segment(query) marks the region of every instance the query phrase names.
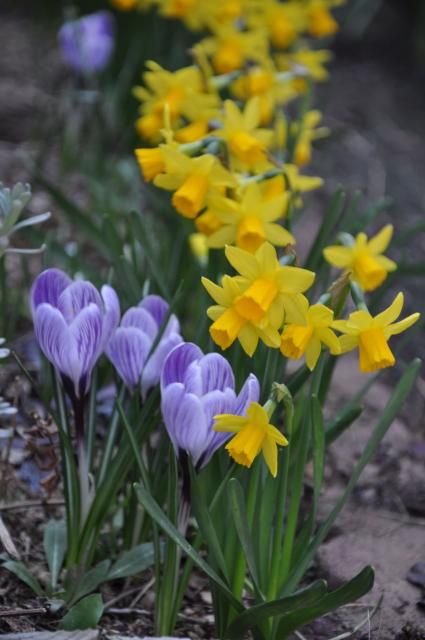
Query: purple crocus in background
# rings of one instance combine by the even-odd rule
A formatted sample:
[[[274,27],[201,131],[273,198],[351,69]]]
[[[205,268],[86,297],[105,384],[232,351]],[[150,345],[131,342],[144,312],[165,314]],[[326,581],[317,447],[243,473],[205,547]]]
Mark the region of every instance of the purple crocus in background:
[[[76,20],[66,22],[59,31],[58,35],[62,56],[66,64],[79,73],[93,73],[103,70],[109,62],[114,46],[114,19],[111,13],[104,11],[99,11]]]
[[[161,407],[163,419],[176,453],[179,458],[184,451],[191,456],[196,469],[199,469],[207,463],[215,451],[228,439],[231,434],[213,432],[213,419],[215,415],[225,413],[243,415],[251,402],[258,402],[260,393],[259,382],[255,375],[249,374],[239,394],[236,396],[234,375],[230,365],[224,357],[215,353],[205,355],[194,343],[183,343],[174,348],[165,360],[161,377]]]
[[[133,391],[140,385],[143,399],[149,390],[159,382],[161,372],[164,360],[170,351],[178,344],[182,342],[179,323],[175,315],[170,316],[164,329],[162,326],[169,312],[169,306],[165,300],[156,295],[148,295],[135,307],[130,308],[123,316],[120,325],[114,332],[110,339],[106,348],[106,353],[128,388]],[[154,351],[150,353],[160,331],[161,335]]]
[[[101,288],[101,293],[88,281],[72,281],[67,274],[55,268],[42,272],[36,279],[31,290],[30,301],[36,337],[41,349],[47,358],[61,374],[66,388],[70,395],[82,399],[88,393],[92,370],[118,324],[120,315],[120,307],[117,295],[112,287],[105,285]]]

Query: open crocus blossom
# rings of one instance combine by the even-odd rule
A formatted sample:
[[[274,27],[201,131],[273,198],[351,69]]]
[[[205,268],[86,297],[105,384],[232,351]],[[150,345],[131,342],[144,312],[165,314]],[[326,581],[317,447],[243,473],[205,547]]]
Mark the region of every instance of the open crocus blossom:
[[[118,298],[113,288],[105,284],[101,289],[101,293],[88,281],[73,282],[65,273],[57,269],[47,269],[38,276],[33,285],[30,296],[30,301],[36,337],[43,352],[47,358],[61,374],[66,381],[71,381],[75,395],[81,398],[88,392],[92,370],[119,321],[120,309]]]
[[[286,446],[289,442],[278,429],[269,423],[270,418],[265,408],[253,401],[248,407],[245,415],[239,415],[223,414],[215,416],[214,431],[222,433],[231,433],[236,434],[229,442],[226,447],[231,457],[239,464],[250,468],[254,460],[261,451],[263,453],[266,463],[274,478],[277,474],[277,445]]]
[[[395,358],[388,344],[389,338],[406,330],[419,319],[420,313],[415,313],[395,323],[402,310],[404,299],[403,294],[399,293],[388,308],[373,318],[368,311],[362,309],[351,313],[348,320],[337,320],[333,322],[332,327],[345,334],[339,338],[342,353],[350,351],[358,346],[360,359],[359,363],[361,372],[366,373],[395,365]]]
[[[225,413],[243,415],[251,402],[258,401],[260,392],[259,382],[253,374],[249,375],[238,396],[236,395],[234,375],[230,365],[221,355],[214,353],[205,355],[194,343],[182,343],[173,349],[165,361],[161,377],[161,407],[163,419],[177,456],[184,452],[190,455],[196,468],[199,469],[207,463],[215,451],[228,439],[230,435],[217,433],[212,429],[215,415]]]
[[[159,382],[163,362],[170,351],[183,340],[180,334],[180,325],[175,315],[171,315],[165,327],[162,326],[169,312],[169,304],[159,296],[155,295],[148,295],[135,307],[130,308],[123,316],[120,325],[114,332],[110,339],[106,348],[106,353],[128,388],[133,392],[140,383],[143,398],[148,391]],[[162,332],[159,340],[154,350],[151,349],[158,337],[158,332]]]

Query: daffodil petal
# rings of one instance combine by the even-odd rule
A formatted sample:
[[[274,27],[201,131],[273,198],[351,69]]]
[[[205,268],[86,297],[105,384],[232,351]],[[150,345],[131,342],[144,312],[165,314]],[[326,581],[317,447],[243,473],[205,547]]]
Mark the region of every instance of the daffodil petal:
[[[318,337],[313,336],[308,345],[306,349],[305,356],[307,366],[310,370],[314,369],[320,356],[321,352],[321,343]]]
[[[352,250],[347,247],[338,246],[329,246],[323,250],[323,254],[327,262],[334,266],[338,268],[345,268],[350,266],[352,262]]]
[[[390,224],[388,224],[379,232],[373,237],[369,240],[368,245],[368,250],[374,255],[383,253],[387,248],[391,240],[393,233],[393,226]]]
[[[391,336],[398,334],[404,331],[414,324],[419,318],[421,314],[419,313],[414,313],[400,321],[392,324],[384,328],[384,334],[387,339]]]
[[[403,293],[399,292],[390,306],[374,318],[374,326],[386,327],[395,321],[399,316],[402,310],[404,302],[404,297]]]
[[[270,438],[266,437],[263,443],[262,448],[262,452],[266,463],[272,476],[276,478],[277,474],[278,452],[276,443]]]

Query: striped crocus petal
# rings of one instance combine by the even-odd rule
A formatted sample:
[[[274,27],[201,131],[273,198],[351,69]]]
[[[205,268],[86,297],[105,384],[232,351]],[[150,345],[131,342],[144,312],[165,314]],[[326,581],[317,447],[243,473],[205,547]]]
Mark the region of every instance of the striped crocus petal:
[[[101,310],[103,309],[103,302],[99,293],[92,283],[85,281],[73,282],[63,291],[58,300],[58,308],[65,320],[70,325],[73,321],[84,308],[91,304],[93,304]]]
[[[165,361],[161,376],[161,391],[165,389],[170,383],[177,382],[184,383],[186,372],[191,363],[196,361],[203,357],[203,353],[199,347],[193,343],[189,343],[183,342],[174,348],[170,353]]]
[[[101,296],[103,301],[104,309],[102,336],[103,349],[105,348],[116,328],[118,327],[120,319],[120,305],[118,297],[114,289],[108,285],[104,285],[101,289]]]
[[[90,383],[91,373],[102,351],[103,345],[102,339],[103,319],[102,312],[96,304],[91,303],[78,314],[69,326],[69,333],[72,337],[75,344],[75,352],[71,355],[73,366],[71,378],[73,382],[77,396],[81,396],[88,392]]]
[[[33,317],[35,316],[35,311],[38,306],[43,303],[48,303],[54,307],[58,307],[58,301],[61,294],[72,282],[68,275],[59,269],[53,268],[44,271],[37,277],[32,287],[30,295],[30,304]]]
[[[138,306],[146,311],[151,315],[155,322],[158,330],[161,329],[169,310],[169,305],[164,299],[157,295],[148,295],[140,302]],[[180,325],[177,317],[172,313],[163,331],[163,335],[166,336],[172,333],[180,333]]]
[[[72,355],[75,354],[75,346],[73,339],[70,335],[68,327],[61,313],[51,305],[46,303],[42,303],[35,308],[34,323],[35,333],[41,349],[46,357],[55,367],[62,374],[72,378],[74,364],[71,359]]]
[[[178,344],[182,343],[182,337],[177,333],[173,333],[166,337],[162,337],[153,353],[149,357],[144,368],[141,381],[141,386],[142,398],[145,399],[149,390],[159,382],[165,359],[168,355]]]
[[[138,386],[141,376],[151,345],[149,338],[141,331],[133,327],[119,327],[114,333],[108,344],[107,351],[108,356],[126,385],[132,391]]]

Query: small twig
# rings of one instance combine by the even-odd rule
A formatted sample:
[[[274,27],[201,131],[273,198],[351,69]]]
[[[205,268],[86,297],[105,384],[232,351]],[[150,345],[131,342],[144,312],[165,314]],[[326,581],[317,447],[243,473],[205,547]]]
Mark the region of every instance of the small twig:
[[[3,504],[0,504],[0,511],[17,510],[40,507],[51,506],[64,506],[64,499],[52,499],[50,500],[32,500],[16,502],[12,502]]]
[[[107,602],[104,606],[104,611],[106,611],[110,609],[115,604],[124,598],[136,592],[139,592],[140,587],[134,587],[121,593]]]
[[[108,614],[115,615],[130,615],[134,614],[141,615],[146,615],[150,617],[152,616],[152,611],[144,609],[132,608],[109,608],[107,612]]]
[[[130,605],[131,608],[135,606],[138,601],[149,591],[154,584],[155,583],[155,579],[153,576],[147,583],[139,592],[136,596],[132,601]]]
[[[18,609],[19,608],[4,610],[0,610],[0,617],[8,617],[19,616],[30,615],[41,614],[45,614],[49,611],[43,607],[38,608]]]

